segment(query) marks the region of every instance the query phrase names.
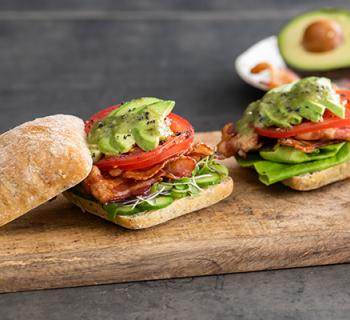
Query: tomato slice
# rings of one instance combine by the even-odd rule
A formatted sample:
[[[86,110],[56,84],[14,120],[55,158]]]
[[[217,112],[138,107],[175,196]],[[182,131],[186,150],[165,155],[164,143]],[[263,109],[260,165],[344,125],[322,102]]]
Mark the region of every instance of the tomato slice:
[[[346,100],[349,102],[350,100],[350,90],[342,89],[338,89],[336,90],[337,92],[341,97],[341,99]]]
[[[154,150],[146,152],[140,149],[130,153],[117,156],[112,156],[106,157],[97,162],[96,165],[102,170],[109,170],[117,167],[123,170],[131,170],[148,168],[184,151],[188,150],[192,145],[194,138],[194,131],[192,125],[185,119],[171,112],[167,117],[170,122],[170,128],[175,134],[171,136]],[[97,113],[85,122],[85,129],[86,133],[89,133],[95,121],[100,120],[107,116],[112,111],[121,105],[116,105],[105,109]]]
[[[292,137],[299,134],[318,131],[330,128],[334,128],[345,127],[350,126],[350,90],[337,90],[337,93],[340,94],[342,100],[347,100],[346,109],[346,114],[344,119],[338,117],[330,112],[325,112],[322,122],[313,123],[308,121],[292,127],[284,129],[285,128],[255,128],[255,131],[260,135],[265,137],[274,138],[287,138]]]

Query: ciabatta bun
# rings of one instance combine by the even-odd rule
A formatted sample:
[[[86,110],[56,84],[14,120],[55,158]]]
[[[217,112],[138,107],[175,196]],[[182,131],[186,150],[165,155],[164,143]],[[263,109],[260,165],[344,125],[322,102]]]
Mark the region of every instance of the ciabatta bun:
[[[92,160],[85,139],[84,124],[82,120],[76,117],[68,115],[55,115],[34,120],[21,125],[0,135],[0,226],[4,225],[54,197],[82,181],[90,173],[92,166]]]
[[[232,193],[233,187],[233,180],[229,177],[225,177],[221,183],[204,189],[197,197],[187,197],[176,200],[170,205],[168,207],[154,211],[144,212],[129,216],[125,215],[117,215],[114,223],[129,229],[142,229],[151,227],[163,223],[167,221],[194,211],[208,207],[218,202],[227,197]],[[64,192],[65,197],[83,210],[94,214],[109,221],[107,213],[98,202],[88,200],[78,196],[69,191]]]
[[[341,164],[316,172],[290,178],[282,181],[283,184],[293,189],[301,191],[306,191],[316,189],[329,184],[349,178],[350,178],[350,160]]]

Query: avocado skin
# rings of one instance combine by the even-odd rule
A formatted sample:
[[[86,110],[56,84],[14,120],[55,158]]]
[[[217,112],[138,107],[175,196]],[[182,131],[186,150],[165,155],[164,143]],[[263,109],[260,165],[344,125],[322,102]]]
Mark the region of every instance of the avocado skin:
[[[302,76],[322,76],[337,79],[349,76],[350,70],[350,33],[346,31],[350,29],[350,11],[345,9],[327,8],[324,9],[307,12],[296,17],[288,22],[281,30],[278,35],[278,45],[280,53],[286,64],[292,69]],[[340,23],[344,33],[344,42],[340,47],[334,50],[322,53],[311,53],[302,48],[301,41],[304,29],[299,26],[304,25],[304,21],[308,24],[321,19],[330,19]],[[295,41],[295,45],[290,47],[291,42]]]

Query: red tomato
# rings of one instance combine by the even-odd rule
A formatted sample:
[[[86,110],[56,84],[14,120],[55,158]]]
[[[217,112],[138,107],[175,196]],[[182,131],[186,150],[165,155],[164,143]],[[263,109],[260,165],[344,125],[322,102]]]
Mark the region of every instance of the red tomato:
[[[139,149],[133,152],[126,154],[106,157],[97,162],[96,165],[102,170],[109,170],[117,167],[124,170],[131,170],[148,168],[184,151],[188,150],[192,145],[194,137],[194,132],[193,128],[189,122],[181,117],[171,112],[167,117],[170,121],[170,128],[175,134],[171,136],[154,150],[146,152]],[[108,115],[112,111],[121,105],[116,105],[103,110],[97,113],[85,122],[85,131],[89,133],[94,122],[102,119]]]
[[[287,138],[292,137],[299,134],[310,132],[314,132],[326,129],[331,128],[345,127],[350,126],[350,91],[346,90],[337,90],[337,93],[341,95],[341,99],[347,101],[346,108],[346,114],[344,119],[338,117],[331,112],[326,110],[324,114],[323,121],[315,123],[307,121],[293,127],[284,129],[285,128],[255,128],[255,130],[259,135],[271,138]]]

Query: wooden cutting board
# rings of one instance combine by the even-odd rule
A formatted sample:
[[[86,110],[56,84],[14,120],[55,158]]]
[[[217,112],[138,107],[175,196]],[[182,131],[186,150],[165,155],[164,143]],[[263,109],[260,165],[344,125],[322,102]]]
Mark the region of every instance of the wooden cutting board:
[[[204,275],[270,269],[341,263],[350,261],[350,181],[340,182],[316,191],[300,193],[279,185],[267,187],[259,183],[254,172],[246,169],[239,169],[231,159],[228,163],[235,182],[235,190],[231,197],[212,207],[192,213],[151,229],[136,231],[125,230],[90,214],[83,213],[61,197],[42,206],[0,229],[0,292],[7,292],[34,289],[87,285],[95,284]],[[219,132],[198,134],[203,141],[214,144],[219,140]]]

